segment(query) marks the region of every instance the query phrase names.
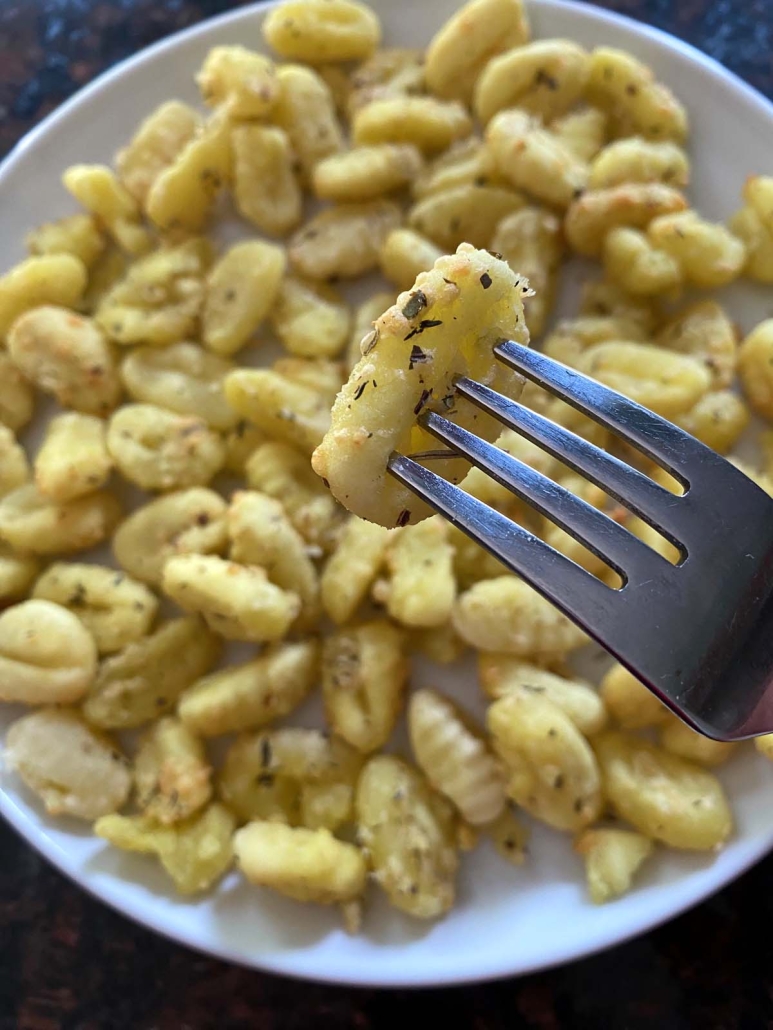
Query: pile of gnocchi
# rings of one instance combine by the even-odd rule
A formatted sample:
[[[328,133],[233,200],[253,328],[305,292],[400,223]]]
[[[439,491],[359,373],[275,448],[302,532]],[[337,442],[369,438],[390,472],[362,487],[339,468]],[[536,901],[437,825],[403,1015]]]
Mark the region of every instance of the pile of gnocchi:
[[[623,895],[656,847],[713,851],[734,831],[729,801],[714,771],[738,746],[706,740],[681,724],[620,665],[594,684],[575,675],[569,660],[588,640],[569,620],[385,473],[391,452],[410,453],[602,577],[609,573],[596,557],[484,475],[443,454],[416,421],[422,410],[441,411],[607,510],[667,557],[671,546],[581,478],[454,395],[454,377],[468,373],[605,447],[616,447],[601,428],[494,362],[490,347],[503,337],[532,343],[673,420],[722,453],[729,453],[755,413],[773,422],[773,319],[741,340],[718,300],[684,292],[718,288],[741,276],[773,284],[773,177],[751,177],[743,187],[743,206],[727,226],[708,221],[688,205],[687,114],[676,96],[631,54],[601,45],[591,52],[567,39],[532,40],[523,0],[471,0],[440,28],[425,51],[382,47],[378,16],[357,0],[288,0],[267,12],[261,30],[275,60],[239,44],[213,48],[196,76],[206,113],[173,99],[150,113],[112,164],[69,167],[62,182],[82,210],[29,232],[27,258],[0,277],[0,701],[30,707],[7,730],[2,758],[50,814],[86,821],[112,847],[151,855],[185,896],[210,890],[233,866],[250,882],[304,902],[339,906],[347,929],[359,928],[369,880],[408,916],[434,920],[453,908],[460,857],[487,837],[507,862],[524,863],[532,818],[570,836],[594,903]],[[572,319],[550,319],[564,264],[574,254],[600,263]],[[443,695],[444,668],[474,651],[486,722]],[[341,284],[373,272],[388,282],[353,309]],[[315,693],[322,697],[326,728],[305,728],[286,721]],[[770,467],[744,470],[773,494],[773,430],[760,440]],[[418,655],[434,663],[438,688],[409,689]],[[240,241],[218,249],[213,233],[226,215],[242,222]],[[37,405],[47,420],[45,439],[33,455],[24,444]],[[405,713],[410,750],[394,754],[395,727]],[[773,740],[762,737],[756,748],[773,760]]]

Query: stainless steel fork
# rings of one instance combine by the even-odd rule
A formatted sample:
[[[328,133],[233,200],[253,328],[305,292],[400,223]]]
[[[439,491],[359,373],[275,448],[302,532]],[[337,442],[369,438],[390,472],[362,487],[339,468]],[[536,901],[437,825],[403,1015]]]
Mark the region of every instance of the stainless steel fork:
[[[389,472],[524,579],[617,658],[679,716],[702,733],[719,740],[734,740],[773,731],[773,500],[738,469],[690,435],[640,405],[544,355],[508,340],[495,347],[495,357],[607,428],[671,473],[686,488],[683,496],[673,494],[636,469],[534,411],[469,379],[459,378],[456,392],[593,482],[656,529],[679,549],[682,561],[675,566],[605,514],[535,470],[430,410],[418,419],[423,427],[588,547],[622,576],[622,588],[610,587],[534,535],[405,455],[392,455]]]

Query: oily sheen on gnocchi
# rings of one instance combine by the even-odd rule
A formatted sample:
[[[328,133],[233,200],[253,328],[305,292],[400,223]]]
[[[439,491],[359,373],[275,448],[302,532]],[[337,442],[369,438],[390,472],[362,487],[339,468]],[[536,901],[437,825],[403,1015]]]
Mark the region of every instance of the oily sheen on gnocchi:
[[[29,229],[26,258],[0,275],[0,703],[26,706],[7,731],[2,761],[48,813],[87,822],[104,844],[155,860],[181,896],[198,895],[231,876],[305,904],[336,906],[350,932],[368,919],[369,885],[409,919],[438,919],[457,904],[464,854],[488,838],[516,892],[533,820],[565,834],[592,903],[609,902],[630,890],[660,847],[711,853],[732,837],[734,821],[721,770],[740,748],[708,741],[680,723],[621,665],[604,666],[592,682],[572,669],[588,638],[529,586],[415,498],[387,470],[393,452],[409,455],[604,579],[611,574],[601,561],[494,481],[444,452],[420,422],[426,411],[446,416],[602,508],[671,561],[673,547],[590,484],[456,394],[458,376],[481,381],[613,452],[617,446],[600,426],[511,373],[492,353],[503,339],[535,346],[677,422],[719,452],[729,453],[755,416],[773,423],[773,319],[736,327],[715,291],[741,278],[773,284],[773,176],[758,168],[739,188],[739,208],[725,225],[690,205],[689,114],[669,85],[631,53],[563,38],[533,39],[524,0],[472,0],[413,48],[392,47],[374,11],[359,0],[287,0],[265,14],[260,52],[247,41],[217,46],[193,69],[201,104],[170,100],[149,112],[112,160],[62,169],[72,213]],[[594,265],[573,313],[555,320],[565,266],[575,255]],[[480,688],[461,704],[444,693],[445,670],[468,658]],[[744,470],[773,494],[773,428],[760,437],[763,466]],[[324,725],[293,724],[311,697],[320,701]],[[28,430],[46,412],[40,446],[30,447]],[[773,745],[758,741],[760,762],[773,759]],[[352,305],[350,280],[368,284]]]

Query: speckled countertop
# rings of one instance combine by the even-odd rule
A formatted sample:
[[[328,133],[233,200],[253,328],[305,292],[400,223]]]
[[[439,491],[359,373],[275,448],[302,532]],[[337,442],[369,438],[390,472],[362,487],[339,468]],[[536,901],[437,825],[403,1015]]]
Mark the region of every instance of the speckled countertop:
[[[301,984],[240,969],[195,955],[130,923],[73,886],[0,823],[0,1030],[273,1030],[392,1030],[408,1019],[474,1030],[560,1030],[610,1027],[619,1030],[754,1030],[773,1026],[773,858],[767,860],[717,897],[663,928],[612,951],[556,971],[483,986],[416,993],[364,991]],[[0,0],[0,157],[36,122],[106,67],[166,35],[239,4],[225,0]],[[768,95],[773,96],[773,0],[607,0],[603,5],[674,33],[710,53]]]

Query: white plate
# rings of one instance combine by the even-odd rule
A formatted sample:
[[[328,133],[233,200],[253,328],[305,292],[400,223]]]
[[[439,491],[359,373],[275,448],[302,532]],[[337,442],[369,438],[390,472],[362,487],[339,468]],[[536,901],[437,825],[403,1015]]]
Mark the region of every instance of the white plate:
[[[253,967],[325,981],[378,985],[434,985],[523,973],[583,956],[649,929],[703,899],[739,875],[773,846],[772,770],[749,749],[722,772],[739,823],[734,840],[717,857],[659,853],[633,893],[605,907],[593,907],[586,898],[581,866],[567,839],[535,826],[529,866],[515,871],[485,847],[465,857],[457,908],[442,923],[414,924],[372,898],[362,935],[352,939],[341,931],[335,913],[296,904],[247,886],[234,873],[213,896],[194,903],[175,898],[154,861],[109,850],[79,824],[50,820],[17,782],[6,775],[0,795],[0,811],[31,845],[86,889],[132,918],[187,945]],[[233,43],[261,48],[259,28],[265,7],[239,10],[176,35],[110,71],[49,117],[17,147],[0,170],[3,223],[0,239],[0,270],[23,257],[23,235],[33,225],[73,210],[58,180],[62,169],[75,161],[107,161],[154,105],[171,97],[197,102],[192,77],[211,45]],[[529,4],[536,36],[568,36],[590,46],[601,43],[625,47],[647,61],[687,104],[692,119],[691,146],[696,185],[691,195],[702,212],[721,219],[735,210],[745,174],[770,170],[773,106],[712,60],[672,38],[602,10],[558,0],[534,0]],[[372,0],[384,23],[387,44],[423,45],[457,5],[456,0]],[[762,292],[745,286],[730,299],[731,311],[745,329],[772,312]],[[468,703],[476,693],[471,667],[458,671],[419,669],[416,680],[437,682]],[[0,734],[17,712],[0,711]]]

